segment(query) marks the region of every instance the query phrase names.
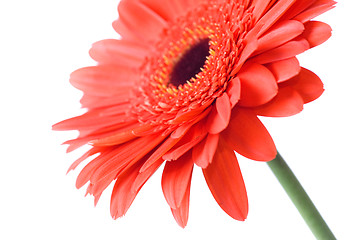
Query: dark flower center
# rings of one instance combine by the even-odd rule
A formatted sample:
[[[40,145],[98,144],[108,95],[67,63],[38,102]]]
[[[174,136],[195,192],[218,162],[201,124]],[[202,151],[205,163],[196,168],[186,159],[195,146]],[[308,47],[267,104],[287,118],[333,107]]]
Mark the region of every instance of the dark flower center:
[[[196,76],[201,70],[205,63],[208,56],[210,55],[209,50],[210,50],[209,39],[207,38],[201,40],[194,45],[181,56],[178,61],[174,66],[170,75],[170,79],[169,83],[176,87],[180,85],[184,85],[187,81]]]

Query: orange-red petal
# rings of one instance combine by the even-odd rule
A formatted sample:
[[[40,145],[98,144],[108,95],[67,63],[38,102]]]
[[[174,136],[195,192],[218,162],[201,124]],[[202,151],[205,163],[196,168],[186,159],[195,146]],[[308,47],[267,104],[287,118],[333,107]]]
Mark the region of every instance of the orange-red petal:
[[[235,77],[229,82],[227,90],[227,94],[228,94],[231,106],[232,109],[235,105],[236,105],[240,98],[241,94],[241,86],[240,79],[237,77]]]
[[[311,48],[312,48],[321,44],[330,38],[332,34],[331,33],[332,29],[331,28],[328,24],[322,22],[316,21],[309,21],[305,23],[305,31],[304,31],[302,36],[307,40]]]
[[[161,157],[165,160],[169,161],[176,160],[190,150],[202,140],[207,135],[207,131],[204,126],[204,125],[199,123],[191,128],[187,134],[170,150],[165,154]]]
[[[234,219],[242,221],[246,219],[248,212],[248,202],[247,195],[244,183],[237,159],[232,149],[226,145],[227,144],[220,138],[217,149],[212,162],[207,168],[203,169],[203,173],[209,188],[213,196],[221,208]]]
[[[175,161],[167,161],[163,171],[162,178],[162,189],[166,200],[169,205],[172,209],[176,209],[180,206],[185,195],[188,184],[191,179],[193,168],[193,163],[190,152],[181,157],[181,158]]]
[[[254,160],[263,161],[269,161],[275,158],[277,153],[275,145],[270,135],[267,130],[258,118],[255,113],[250,110],[242,108],[236,107],[232,113],[232,118],[226,130],[221,133],[223,137],[232,149],[233,149],[238,153],[246,157]]]
[[[212,160],[217,148],[219,138],[219,134],[208,134],[208,136],[193,148],[192,152],[192,156],[194,163],[198,166],[202,168],[206,168],[212,161]]]
[[[256,62],[260,64],[265,64],[290,58],[295,56],[309,49],[309,44],[307,40],[303,38],[299,38],[286,43],[278,47],[258,55],[252,59],[251,60],[251,61]]]
[[[258,48],[256,52],[263,52],[267,50],[272,49],[281,45],[293,39],[298,36],[304,31],[304,27],[302,23],[298,21],[292,20],[285,20],[287,21],[282,21],[275,25],[264,35],[258,40]]]
[[[271,71],[275,78],[278,83],[280,83],[285,81],[295,76],[300,72],[301,68],[299,62],[296,57],[291,57],[293,58],[290,58],[274,62],[267,64],[266,67]]]
[[[271,71],[262,65],[254,63],[250,64],[244,65],[241,71],[237,76],[241,82],[241,96],[239,101],[239,105],[248,107],[257,106],[265,103],[269,101],[277,94],[278,88],[276,80]]]
[[[280,88],[277,96],[273,100],[266,104],[258,107],[254,109],[255,113],[258,115],[272,117],[286,117],[294,115],[302,111],[304,102],[300,94],[291,87],[283,87]]]
[[[313,4],[306,10],[296,16],[294,19],[300,21],[304,23],[327,11],[335,7],[334,6],[334,5],[336,2],[332,0],[318,0]]]
[[[230,100],[227,93],[223,93],[220,97],[216,99],[215,105],[216,106],[212,108],[212,111],[209,116],[207,122],[208,132],[212,134],[216,134],[224,130],[227,126],[229,122],[231,113],[231,105]]]
[[[118,65],[123,66],[127,68],[135,68],[139,67],[143,63],[143,59],[148,51],[148,47],[140,43],[130,41],[123,39],[119,40],[115,39],[108,39],[100,41],[93,44],[89,52],[91,57],[95,60],[101,64],[105,64]]]
[[[190,190],[191,180],[189,180],[188,183],[184,196],[179,207],[175,208],[176,209],[171,208],[172,213],[177,223],[183,228],[187,225],[189,213],[189,206],[190,194]]]
[[[300,74],[294,79],[292,87],[299,93],[305,103],[311,102],[321,96],[324,91],[324,87],[322,82],[320,78],[314,73],[308,69],[302,68]]]
[[[127,33],[128,32],[139,41],[153,42],[158,39],[159,36],[162,31],[167,25],[167,21],[150,8],[139,1],[127,0],[122,0],[118,6],[119,18],[114,26],[116,31],[118,31],[121,36],[123,32],[122,29],[125,28]],[[121,28],[118,26],[124,26]]]
[[[186,13],[189,9],[194,7],[202,2],[202,0],[173,0],[169,1],[157,0],[140,0],[142,3],[149,7],[164,19],[169,20],[175,20],[177,17],[182,15]]]
[[[139,190],[133,192],[132,186],[134,181],[137,177],[139,168],[138,167],[134,167],[119,175],[113,188],[111,199],[111,203],[110,208],[111,216],[115,219],[124,215],[125,214],[135,198]]]
[[[121,95],[126,96],[129,98],[133,87],[138,80],[138,76],[136,72],[128,68],[110,65],[103,66],[88,67],[82,68],[75,71],[71,74],[70,79],[70,83],[75,87],[91,95],[96,96],[102,96]]]
[[[256,27],[260,28],[260,30],[258,34],[258,36],[260,36],[268,30],[271,26],[275,24],[280,17],[284,14],[285,14],[286,10],[290,8],[291,4],[292,6],[296,0],[287,0],[285,1],[277,1],[273,7],[263,15],[263,16],[257,23],[255,27],[256,29]]]

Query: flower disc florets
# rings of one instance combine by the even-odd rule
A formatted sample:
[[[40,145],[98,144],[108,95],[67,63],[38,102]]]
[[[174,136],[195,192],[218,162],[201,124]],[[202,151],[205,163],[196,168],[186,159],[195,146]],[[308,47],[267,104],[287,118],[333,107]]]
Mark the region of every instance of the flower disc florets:
[[[248,32],[253,27],[252,9],[248,9],[241,3],[230,3],[226,2],[218,4],[214,0],[190,11],[186,16],[178,18],[175,22],[171,23],[169,28],[165,29],[156,46],[156,52],[146,59],[142,67],[141,86],[136,95],[137,101],[136,108],[132,113],[137,114],[140,120],[143,115],[142,121],[148,120],[148,115],[143,113],[144,110],[154,116],[151,119],[152,123],[167,124],[172,125],[177,116],[198,108],[204,108],[210,104],[223,93],[232,77],[231,72],[236,65],[244,45],[243,40]],[[193,120],[189,118],[182,119],[181,123]],[[186,66],[193,69],[186,69]]]

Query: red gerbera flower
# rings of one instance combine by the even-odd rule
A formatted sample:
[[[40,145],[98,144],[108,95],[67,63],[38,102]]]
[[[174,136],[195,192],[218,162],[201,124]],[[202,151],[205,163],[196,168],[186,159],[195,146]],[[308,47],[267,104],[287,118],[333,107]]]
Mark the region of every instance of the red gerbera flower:
[[[191,177],[194,164],[202,168],[205,179],[215,199],[223,210],[236,220],[245,220],[248,210],[247,194],[238,163],[234,151],[250,159],[261,161],[271,161],[276,155],[276,148],[271,137],[257,116],[283,117],[299,113],[305,104],[319,97],[323,91],[322,82],[315,74],[299,65],[296,55],[322,43],[330,37],[331,29],[328,25],[311,19],[332,8],[335,2],[331,0],[136,0],[122,0],[118,6],[119,19],[112,25],[121,36],[119,40],[110,39],[96,42],[90,51],[91,57],[98,62],[97,66],[82,68],[72,73],[70,82],[84,93],[81,103],[88,110],[85,114],[60,122],[54,126],[54,130],[77,130],[81,133],[77,138],[66,142],[70,151],[89,143],[92,148],[69,167],[73,169],[90,156],[97,155],[82,169],[75,184],[79,188],[89,182],[87,192],[95,197],[96,203],[106,187],[115,180],[111,201],[111,213],[114,219],[124,215],[142,186],[162,163],[166,162],[162,177],[162,187],[164,195],[178,224],[183,227],[187,224]]]

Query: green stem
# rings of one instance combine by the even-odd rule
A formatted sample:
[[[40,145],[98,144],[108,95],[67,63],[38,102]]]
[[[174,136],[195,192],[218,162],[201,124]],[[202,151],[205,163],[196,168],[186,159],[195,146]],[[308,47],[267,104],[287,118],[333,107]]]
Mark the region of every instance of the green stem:
[[[335,240],[335,237],[325,222],[309,197],[293,173],[280,154],[278,153],[275,159],[267,163],[274,174],[277,178],[280,183],[287,193],[290,198],[309,227],[314,235],[318,240]]]

